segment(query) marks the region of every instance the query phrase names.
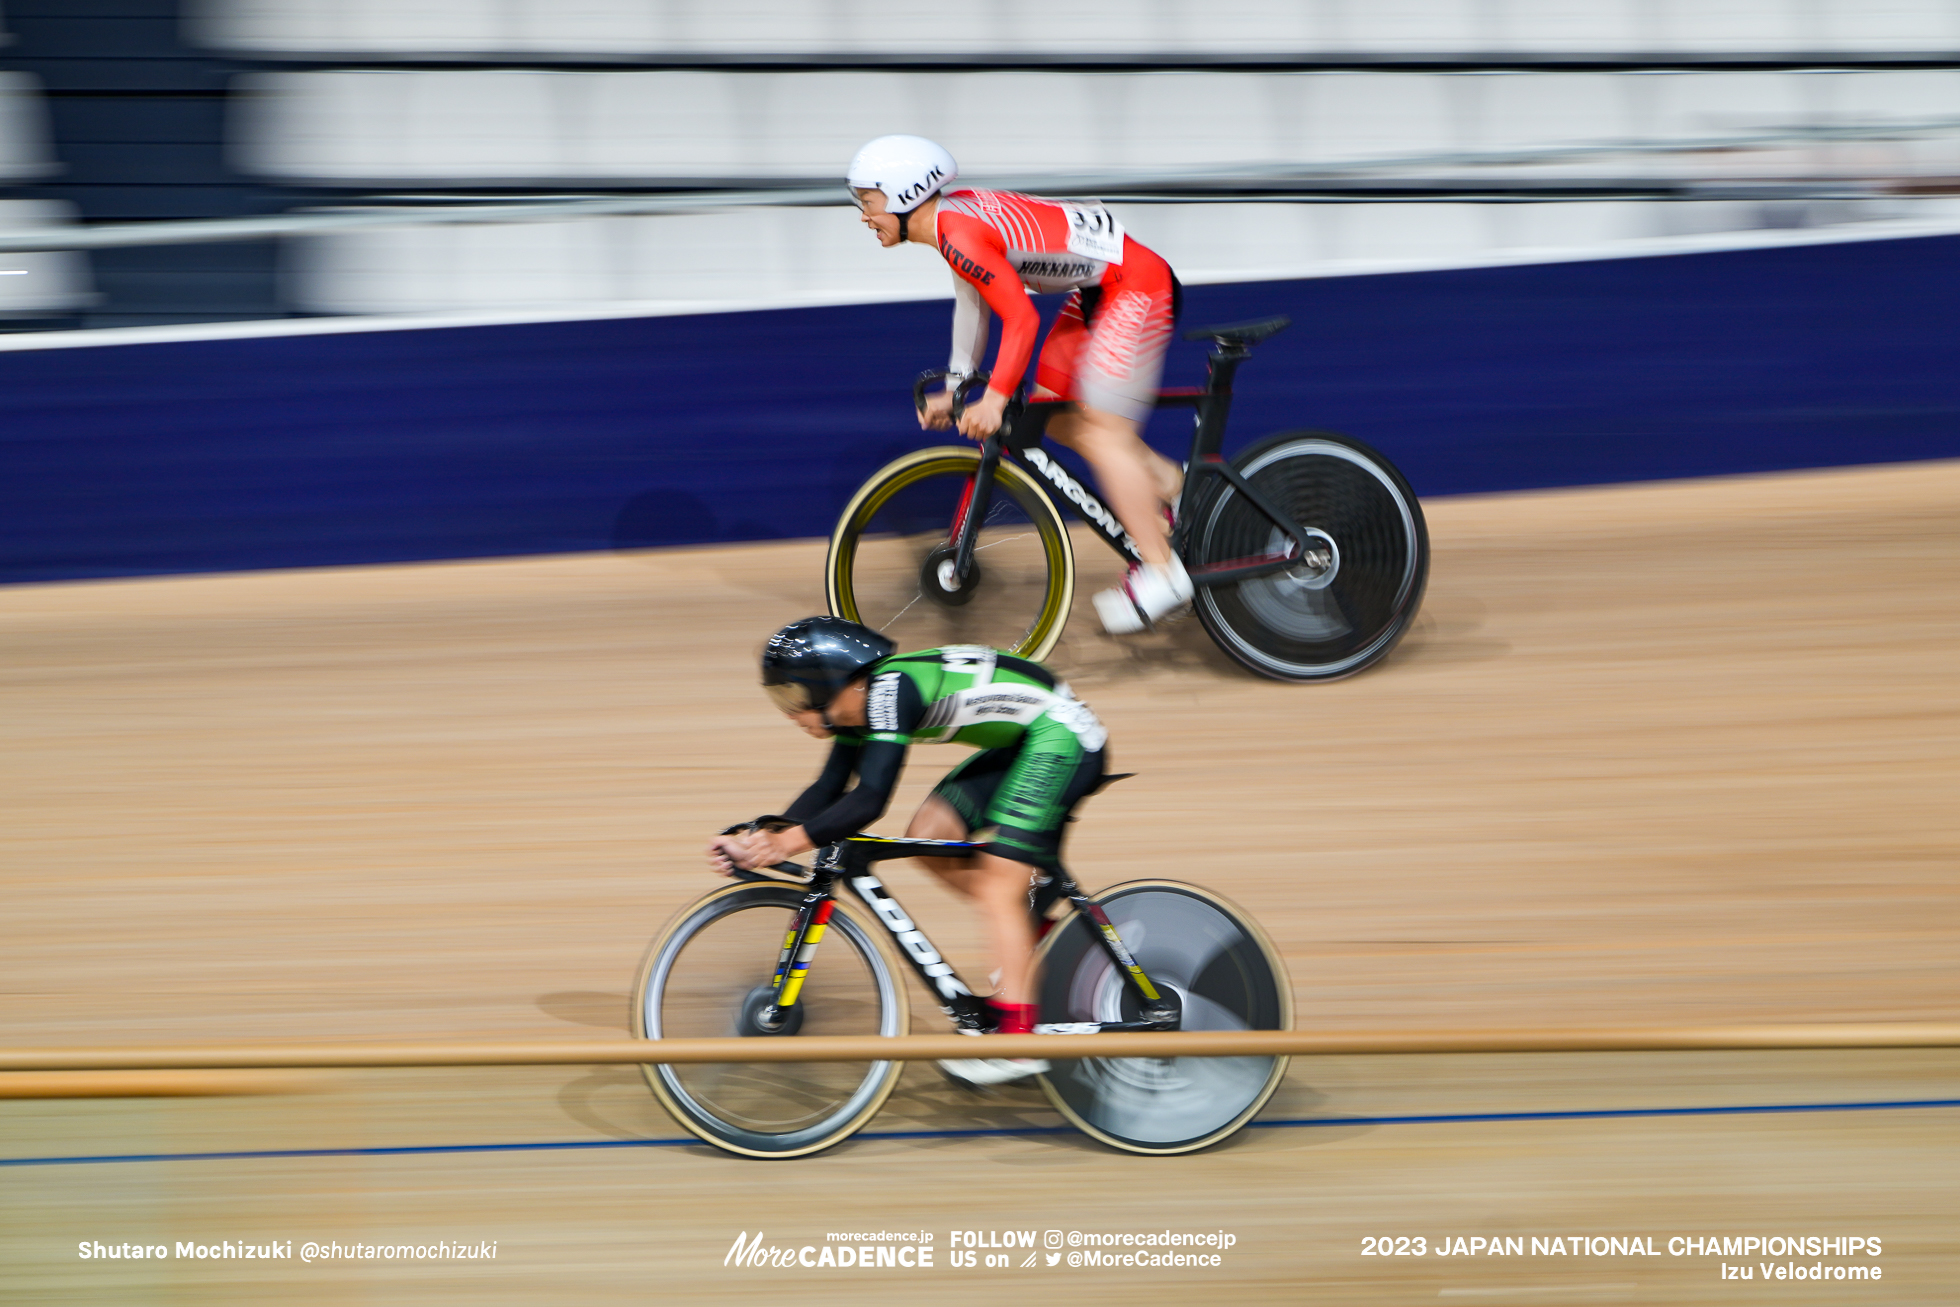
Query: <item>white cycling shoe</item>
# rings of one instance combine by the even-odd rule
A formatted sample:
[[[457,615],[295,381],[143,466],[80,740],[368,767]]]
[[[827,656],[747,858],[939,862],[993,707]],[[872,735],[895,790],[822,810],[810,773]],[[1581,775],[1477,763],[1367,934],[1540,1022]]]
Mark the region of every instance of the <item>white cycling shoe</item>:
[[[1194,587],[1181,561],[1173,556],[1166,565],[1139,564],[1131,566],[1123,586],[1097,593],[1092,599],[1106,632],[1118,635],[1137,633],[1151,628],[1155,623],[1188,605],[1193,597]]]
[[[1049,1070],[1049,1062],[1039,1059],[984,1058],[980,1059],[951,1059],[938,1061],[937,1066],[946,1078],[966,1088],[981,1089],[1022,1081]]]

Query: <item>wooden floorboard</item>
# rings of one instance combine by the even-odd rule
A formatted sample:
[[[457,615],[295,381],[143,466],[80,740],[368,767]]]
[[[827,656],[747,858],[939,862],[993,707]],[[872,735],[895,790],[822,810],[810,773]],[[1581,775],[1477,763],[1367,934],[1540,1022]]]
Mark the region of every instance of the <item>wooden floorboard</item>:
[[[1077,614],[1054,660],[1110,727],[1117,768],[1140,773],[1087,805],[1070,862],[1088,885],[1164,875],[1212,886],[1257,916],[1287,958],[1300,1026],[1327,1029],[1951,1019],[1960,1006],[1953,942],[1960,933],[1960,463],[1434,501],[1435,565],[1422,618],[1386,664],[1346,683],[1290,688],[1238,672],[1191,622],[1122,644],[1095,634],[1086,599],[1106,562],[1085,552]],[[1960,1098],[1960,1055],[1932,1052],[1325,1058],[1298,1063],[1266,1117],[1358,1122],[1261,1128],[1212,1153],[1165,1161],[1118,1156],[1068,1134],[948,1135],[1060,1124],[1034,1093],[965,1098],[913,1067],[873,1134],[813,1161],[767,1166],[680,1147],[0,1166],[0,1302],[717,1302],[776,1288],[821,1303],[920,1294],[982,1303],[1019,1289],[1160,1301],[1734,1301],[1950,1302],[1960,1109],[1381,1124],[1381,1118]],[[821,607],[819,542],[0,589],[0,1036],[10,1045],[582,1036],[621,1030],[639,955],[667,916],[712,885],[697,852],[713,828],[786,803],[822,750],[781,724],[754,686],[753,654],[770,629]],[[630,1070],[363,1072],[276,1096],[0,1101],[0,1159],[657,1140],[679,1135]],[[1363,1235],[1881,1235],[1882,1284],[1721,1283],[1718,1257],[1362,1258]],[[1231,1230],[1240,1240],[1217,1270],[950,1269],[951,1230]],[[498,1240],[494,1263],[84,1262],[76,1242],[245,1239]],[[934,1271],[738,1272],[720,1264],[738,1230],[785,1244],[922,1224],[938,1238]],[[969,976],[987,970],[965,911],[915,871],[887,879]],[[890,827],[954,757],[917,750]]]

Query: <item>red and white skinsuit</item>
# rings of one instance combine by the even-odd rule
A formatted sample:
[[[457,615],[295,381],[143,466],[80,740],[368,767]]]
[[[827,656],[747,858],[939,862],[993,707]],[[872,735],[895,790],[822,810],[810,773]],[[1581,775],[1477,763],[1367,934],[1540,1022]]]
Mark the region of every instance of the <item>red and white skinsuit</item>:
[[[955,272],[956,301],[950,369],[958,374],[977,371],[989,339],[989,308],[1003,320],[1002,340],[988,389],[1010,397],[1024,375],[1040,321],[1026,293],[1072,291],[1042,349],[1036,369],[1036,384],[1062,397],[1142,423],[1153,407],[1173,322],[1174,279],[1163,258],[1124,234],[1120,225],[1099,203],[1049,200],[1010,192],[960,189],[942,193],[936,215],[936,245]],[[1085,324],[1084,290],[1090,291],[1090,311]]]

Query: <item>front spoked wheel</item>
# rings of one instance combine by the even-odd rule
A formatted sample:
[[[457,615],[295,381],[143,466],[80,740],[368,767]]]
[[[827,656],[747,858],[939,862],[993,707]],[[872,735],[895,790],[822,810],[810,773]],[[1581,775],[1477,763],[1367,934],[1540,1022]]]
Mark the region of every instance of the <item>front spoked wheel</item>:
[[[739,884],[717,891],[684,910],[652,946],[635,990],[634,1035],[645,1039],[729,1037],[784,1038],[802,1035],[904,1035],[910,1027],[905,989],[870,931],[837,902],[789,1022],[770,1023],[773,971],[804,894],[790,885]],[[740,1155],[771,1158],[798,1157],[832,1146],[861,1128],[887,1099],[903,1070],[898,1061],[823,1063],[730,1063],[642,1066],[652,1091],[681,1125],[708,1143]]]
[[[1279,957],[1260,930],[1227,900],[1197,887],[1165,880],[1124,884],[1095,897],[1152,983],[1175,994],[1185,1030],[1291,1029],[1291,990]],[[1115,1148],[1145,1154],[1181,1154],[1217,1143],[1241,1129],[1272,1096],[1287,1068],[1285,1057],[1248,1057],[1055,1060],[1040,1082],[1051,1102],[1077,1127]],[[1078,914],[1047,934],[1038,954],[1042,1022],[1137,1021],[1140,1001],[1085,919]]]
[[[959,578],[952,555],[953,533],[970,496],[981,458],[978,450],[942,446],[909,454],[882,468],[852,497],[833,534],[825,571],[830,612],[879,630],[907,649],[960,644],[988,645],[1031,658],[1044,657],[1060,638],[1073,596],[1074,568],[1069,538],[1055,504],[1018,464],[1002,458],[976,543],[973,574]]]
[[[1194,606],[1203,624],[1221,648],[1249,669],[1277,679],[1306,682],[1335,679],[1357,673],[1385,657],[1415,619],[1426,581],[1429,553],[1426,525],[1418,501],[1397,468],[1361,442],[1327,433],[1299,432],[1269,438],[1240,456],[1235,465],[1263,498],[1309,533],[1308,554],[1288,570],[1198,590]],[[1230,485],[1219,488],[1201,507],[1188,547],[1188,562],[1195,568],[1282,553],[1291,542],[1264,514]]]

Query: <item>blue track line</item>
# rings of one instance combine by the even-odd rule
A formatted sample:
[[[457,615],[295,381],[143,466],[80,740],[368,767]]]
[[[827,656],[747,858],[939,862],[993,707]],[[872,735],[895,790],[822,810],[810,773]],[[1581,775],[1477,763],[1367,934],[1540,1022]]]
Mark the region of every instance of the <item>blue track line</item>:
[[[1933,1099],[1753,1105],[1435,1114],[1368,1117],[1314,1117],[1253,1121],[1248,1128],[1287,1128],[1650,1118],[1935,1109],[1960,1107],[1960,1099]],[[341,1157],[374,1157],[675,1147],[701,1143],[692,1137],[652,1139],[270,1150],[0,1158],[0,1167],[16,1167],[123,1163],[295,1159]],[[1071,1126],[1020,1127],[864,1132],[854,1137],[875,1140],[910,1140],[1075,1134]]]

